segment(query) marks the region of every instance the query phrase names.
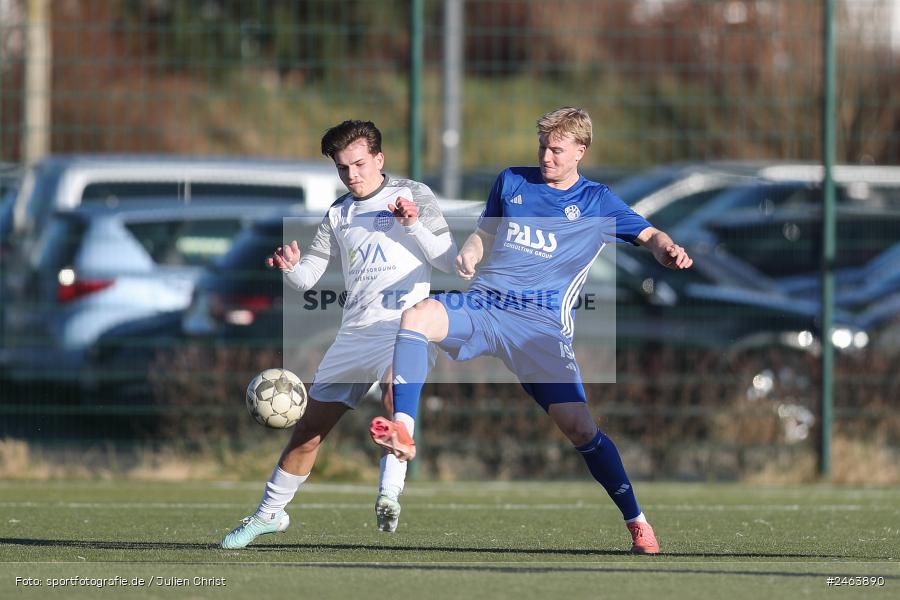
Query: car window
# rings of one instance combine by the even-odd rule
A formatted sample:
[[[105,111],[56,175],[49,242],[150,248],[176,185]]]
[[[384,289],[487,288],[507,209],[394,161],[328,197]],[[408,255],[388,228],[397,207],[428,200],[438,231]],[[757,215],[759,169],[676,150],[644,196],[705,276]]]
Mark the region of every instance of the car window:
[[[60,171],[39,163],[27,179],[28,185],[23,186],[23,190],[31,187],[26,200],[25,211],[27,221],[36,227],[48,220],[54,211],[53,195],[59,184]]]
[[[717,187],[712,189],[707,190],[679,198],[649,215],[645,215],[652,225],[665,231],[670,229],[676,224],[686,218],[695,211],[699,210],[711,199],[723,191],[724,187]]]
[[[677,225],[681,231],[692,231],[710,227],[711,224],[722,224],[734,222],[743,222],[749,219],[774,216],[776,211],[798,206],[810,207],[818,205],[816,190],[804,184],[757,184],[753,185],[744,185],[725,191],[711,199],[706,205],[692,213]]]
[[[756,206],[760,214],[769,214],[774,211],[784,210],[797,208],[802,209],[807,209],[820,205],[823,197],[821,188],[804,186],[793,189],[788,188],[779,191],[781,193],[771,194],[763,198]]]
[[[86,224],[79,220],[58,217],[53,219],[41,235],[34,257],[32,266],[41,271],[57,271],[65,267],[73,265],[86,228]]]
[[[611,189],[615,194],[628,204],[632,205],[651,193],[671,183],[678,176],[673,171],[667,170],[662,170],[634,176],[613,185]]]
[[[230,198],[238,198],[245,202],[248,198],[264,200],[275,200],[301,204],[304,200],[304,189],[299,186],[267,185],[257,184],[226,183],[174,182],[119,181],[117,182],[99,182],[88,184],[82,194],[82,204],[103,204],[109,206],[117,206],[121,201],[167,198],[182,200],[189,198],[192,203],[209,199],[220,200]]]
[[[11,189],[6,192],[0,202],[0,241],[6,241],[6,236],[11,233],[13,225],[13,220],[15,196],[15,190]]]
[[[83,189],[82,198],[82,204],[104,204],[108,206],[116,206],[123,200],[133,199],[166,197],[179,198],[184,197],[184,186],[176,182],[99,182],[89,184]]]
[[[727,252],[744,260],[765,274],[776,277],[810,273],[818,269],[821,263],[822,211],[805,209],[806,210],[786,210],[771,217],[758,216],[741,219],[734,215],[709,225],[717,241],[717,250]],[[900,211],[870,210],[856,210],[841,207],[837,212],[837,250],[834,262],[835,268],[859,267],[896,243],[900,224]]]
[[[900,186],[894,185],[872,184],[865,182],[848,182],[839,188],[843,202],[849,205],[863,207],[870,209],[900,210]]]
[[[179,266],[201,266],[226,253],[229,249],[235,236],[242,227],[240,219],[217,219],[213,220],[192,221],[176,220],[145,223],[130,223],[125,226],[145,249],[157,264]]]
[[[207,183],[192,182],[190,188],[192,201],[203,197],[222,198],[236,197],[244,199],[252,198],[283,201],[295,203],[302,203],[305,199],[304,188],[297,186],[263,185],[257,184]]]
[[[744,188],[742,192],[734,196],[734,201],[727,207],[729,210],[754,212],[757,216],[771,216],[776,210],[794,207],[803,206],[810,207],[817,201],[806,187],[774,185],[761,185]]]
[[[265,259],[271,256],[276,248],[284,243],[282,227],[256,226],[243,231],[235,240],[234,244],[228,253],[220,258],[216,263],[221,267],[228,269],[257,271],[264,266]],[[291,234],[296,235],[302,253],[313,239],[317,230],[317,222],[314,226],[312,222],[299,229],[297,225],[292,225]]]
[[[253,229],[243,233],[236,238],[230,251],[216,261],[217,265],[230,270],[239,270],[258,269],[263,266],[265,258],[271,255],[275,248],[282,243],[280,231],[267,234],[257,229]]]

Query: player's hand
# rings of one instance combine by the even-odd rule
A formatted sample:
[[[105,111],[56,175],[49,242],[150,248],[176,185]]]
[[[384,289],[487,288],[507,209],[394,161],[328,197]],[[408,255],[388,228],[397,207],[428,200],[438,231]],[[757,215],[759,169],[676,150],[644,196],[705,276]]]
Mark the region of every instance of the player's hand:
[[[418,209],[415,203],[405,198],[399,197],[395,203],[388,204],[388,210],[393,213],[398,222],[402,225],[408,227],[416,223],[418,219]]]
[[[301,253],[296,240],[292,240],[290,245],[279,246],[271,257],[267,258],[266,263],[269,268],[278,268],[282,270],[290,270],[299,262]]]
[[[457,274],[463,279],[470,280],[474,277],[476,270],[476,258],[471,252],[461,252],[457,255],[455,263]]]
[[[676,244],[671,244],[665,248],[662,256],[658,261],[665,266],[672,269],[686,269],[692,267],[693,261],[684,248]]]

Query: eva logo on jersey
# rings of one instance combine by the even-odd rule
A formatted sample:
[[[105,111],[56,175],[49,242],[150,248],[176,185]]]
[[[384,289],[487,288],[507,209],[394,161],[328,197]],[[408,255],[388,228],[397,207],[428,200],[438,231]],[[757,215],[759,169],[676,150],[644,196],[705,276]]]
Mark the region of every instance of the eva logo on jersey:
[[[506,247],[512,247],[519,246],[539,251],[539,253],[550,253],[556,250],[558,246],[555,233],[545,233],[543,229],[534,228],[529,225],[521,225],[513,221],[509,221],[506,238]]]
[[[357,258],[361,258],[362,265],[373,265],[382,262],[388,262],[380,243],[374,244],[370,244],[353,249],[350,249],[349,254],[350,264],[357,263]]]

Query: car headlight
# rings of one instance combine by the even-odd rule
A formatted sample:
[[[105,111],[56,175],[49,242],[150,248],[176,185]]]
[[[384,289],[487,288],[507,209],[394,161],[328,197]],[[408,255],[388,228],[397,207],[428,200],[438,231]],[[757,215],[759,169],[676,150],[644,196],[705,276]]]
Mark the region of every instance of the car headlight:
[[[832,342],[835,347],[841,350],[856,349],[861,349],[866,347],[869,342],[869,337],[865,331],[854,329],[847,327],[837,327],[832,330]]]
[[[840,351],[856,351],[865,348],[869,342],[869,335],[864,331],[856,328],[845,326],[837,326],[832,329],[831,341],[834,347]],[[785,332],[780,335],[780,339],[783,345],[817,354],[821,351],[820,341],[812,331],[807,330]]]
[[[847,328],[839,327],[832,330],[832,342],[834,346],[842,350],[850,347],[853,342],[853,333]]]
[[[815,337],[812,332],[807,330],[803,330],[796,334],[797,342],[797,346],[801,348],[807,348],[813,345],[815,341]]]

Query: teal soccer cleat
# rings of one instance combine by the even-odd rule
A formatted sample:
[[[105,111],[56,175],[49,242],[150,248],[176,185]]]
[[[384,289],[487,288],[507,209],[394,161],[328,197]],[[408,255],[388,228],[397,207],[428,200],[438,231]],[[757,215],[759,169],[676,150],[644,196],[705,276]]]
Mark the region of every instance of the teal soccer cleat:
[[[282,510],[270,521],[263,520],[254,515],[246,517],[242,520],[242,524],[234,529],[225,537],[221,543],[221,547],[225,549],[240,549],[245,547],[251,543],[254,539],[261,535],[282,532],[286,530],[290,524],[290,518],[287,513]]]
[[[401,507],[398,501],[385,495],[379,495],[376,501],[375,509],[377,529],[384,532],[392,533],[396,531],[398,524]]]

